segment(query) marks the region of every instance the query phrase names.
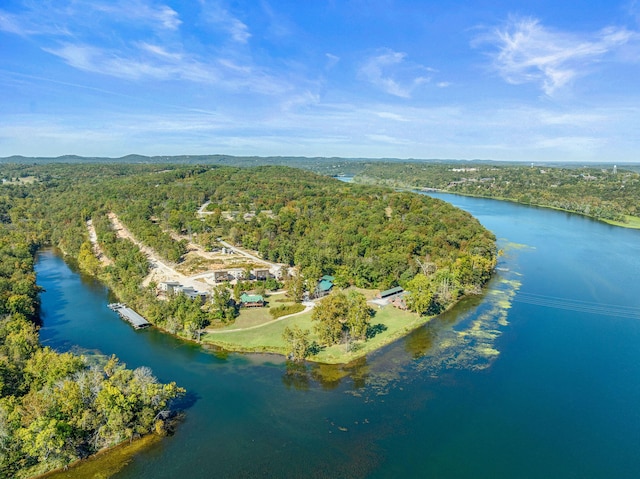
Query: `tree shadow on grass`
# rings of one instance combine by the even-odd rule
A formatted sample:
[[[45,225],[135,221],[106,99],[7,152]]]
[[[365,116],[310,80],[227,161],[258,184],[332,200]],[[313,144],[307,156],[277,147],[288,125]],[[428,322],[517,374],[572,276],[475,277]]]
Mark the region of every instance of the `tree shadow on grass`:
[[[380,323],[373,325],[369,325],[367,329],[366,336],[367,340],[372,338],[388,329],[387,326],[381,323]]]
[[[319,354],[322,350],[326,349],[315,341],[314,341],[310,344],[308,352],[310,356],[313,356]]]

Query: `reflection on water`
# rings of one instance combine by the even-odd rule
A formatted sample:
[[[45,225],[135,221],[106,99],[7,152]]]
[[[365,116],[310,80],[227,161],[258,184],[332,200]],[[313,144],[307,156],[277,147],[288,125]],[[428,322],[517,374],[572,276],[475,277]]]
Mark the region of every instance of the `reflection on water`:
[[[286,387],[301,390],[308,390],[314,385],[326,390],[335,390],[345,381],[349,382],[346,392],[351,395],[372,397],[386,395],[390,388],[397,387],[399,382],[406,382],[409,371],[426,371],[433,377],[448,369],[482,370],[490,366],[499,354],[496,342],[503,328],[508,325],[507,316],[512,300],[520,285],[519,281],[511,278],[518,274],[511,272],[501,272],[491,282],[483,295],[466,298],[453,308],[439,316],[401,340],[402,348],[391,345],[378,352],[347,365],[335,365],[287,361],[281,380]]]

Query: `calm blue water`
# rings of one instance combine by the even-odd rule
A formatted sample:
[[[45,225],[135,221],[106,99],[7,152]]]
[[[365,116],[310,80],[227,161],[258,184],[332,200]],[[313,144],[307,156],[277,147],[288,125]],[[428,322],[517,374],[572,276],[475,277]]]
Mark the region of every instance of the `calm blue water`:
[[[37,267],[39,282],[47,291],[42,295],[44,322],[42,341],[60,350],[77,349],[117,355],[131,367],[149,365],[161,381],[175,380],[190,392],[184,403],[188,417],[173,436],[141,454],[115,478],[231,477],[392,478],[400,477],[459,478],[640,478],[640,231],[625,230],[564,213],[490,200],[435,194],[472,213],[497,236],[505,253],[500,260],[500,271],[484,297],[468,300],[450,313],[350,368],[310,366],[304,371],[289,370],[280,358],[262,355],[216,354],[152,330],[135,331],[106,308],[108,293],[104,287],[72,271],[52,252],[41,253]]]

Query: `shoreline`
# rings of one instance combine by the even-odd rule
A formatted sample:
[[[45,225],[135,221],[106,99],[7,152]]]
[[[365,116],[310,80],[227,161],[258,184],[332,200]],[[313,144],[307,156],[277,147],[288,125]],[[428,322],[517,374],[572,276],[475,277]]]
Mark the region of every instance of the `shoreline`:
[[[124,468],[132,459],[134,455],[145,449],[153,446],[159,443],[164,437],[154,433],[150,433],[135,439],[131,440],[126,439],[120,443],[109,447],[104,448],[85,458],[79,459],[63,467],[44,472],[34,476],[29,476],[29,479],[86,479],[97,477],[96,474],[100,474],[100,477],[110,477]]]
[[[396,330],[388,336],[381,339],[374,344],[366,342],[362,343],[357,343],[360,347],[354,350],[335,356],[321,357],[310,356],[301,361],[322,365],[347,366],[393,343],[415,331],[426,324],[438,318],[448,312],[463,301],[475,295],[464,295],[437,315],[427,316],[419,316],[415,313],[406,311],[401,312],[411,314],[415,318],[405,326]],[[286,353],[283,349],[268,345],[258,346],[242,346],[237,343],[230,343],[223,341],[212,341],[202,340],[198,344],[207,345],[228,352],[232,352],[246,354],[256,353],[282,355],[286,360]],[[344,347],[344,344],[330,346]],[[395,308],[391,305],[386,305],[387,308]],[[483,287],[482,294],[487,291]],[[375,338],[373,338],[367,341],[371,341]]]
[[[324,359],[320,360],[316,359],[312,356],[305,358],[302,362],[307,362],[321,365],[342,366],[347,366],[358,360],[368,355],[376,352],[386,346],[406,336],[440,315],[426,317],[417,322],[410,327],[400,330],[393,335],[383,340],[373,348],[369,349],[364,348],[344,354],[350,354],[347,360],[331,360]],[[287,359],[287,353],[268,346],[260,347],[237,348],[228,343],[206,342],[200,342],[200,344],[213,346],[227,352],[247,354],[275,354]]]
[[[476,198],[489,199],[508,202],[527,206],[548,209],[565,212],[577,215],[614,226],[629,229],[640,229],[640,217],[624,214],[623,216],[628,219],[627,223],[619,221],[596,217],[576,211],[544,204],[529,203],[525,203],[517,200],[504,197],[494,196],[479,195],[468,193],[455,192],[445,189],[420,186],[403,186],[394,188],[398,190],[411,191],[421,193],[429,193],[429,192],[450,194],[455,195]],[[359,183],[355,180],[354,184],[367,185],[371,183]],[[381,186],[389,186],[383,183],[372,183]]]
[[[390,305],[384,307],[394,309],[399,315],[406,314],[414,315],[414,319],[407,321],[406,325],[398,328],[391,333],[376,342],[374,346],[369,346],[375,338],[371,338],[363,343],[355,343],[355,348],[348,352],[333,354],[327,353],[319,358],[315,357],[307,357],[303,361],[317,364],[336,365],[348,365],[406,336],[434,319],[447,312],[458,304],[464,299],[475,295],[469,294],[461,297],[438,314],[431,316],[419,316],[415,313],[407,311],[401,311]],[[269,326],[297,316],[302,316],[313,308],[308,308],[303,311],[268,321],[264,323],[248,328],[214,332],[203,329],[197,338],[189,338],[168,330],[150,322],[150,325],[165,334],[169,334],[177,339],[204,347],[216,348],[225,352],[232,352],[244,354],[273,354],[287,358],[286,346],[262,345],[249,346],[226,342],[225,340],[213,341],[202,338],[209,335],[213,336],[234,333],[240,334],[244,332]],[[122,301],[117,292],[102,276],[85,270],[77,263],[77,259],[58,248],[62,252],[64,260],[72,259],[83,273],[94,278],[109,289],[118,301]],[[343,343],[331,346],[325,349],[340,347],[344,347]],[[482,288],[482,295],[485,291],[485,284]],[[495,277],[495,269],[491,276]]]
[[[503,197],[478,195],[464,193],[454,192],[447,190],[431,188],[432,189],[422,189],[414,190],[426,193],[431,192],[443,193],[474,198],[489,199],[508,202],[525,206],[548,209],[569,213],[577,215],[614,226],[630,229],[640,229],[640,217],[636,217],[629,215],[623,215],[629,219],[629,223],[622,222],[603,218],[599,218],[575,211],[549,205],[530,203],[526,203],[513,199]]]

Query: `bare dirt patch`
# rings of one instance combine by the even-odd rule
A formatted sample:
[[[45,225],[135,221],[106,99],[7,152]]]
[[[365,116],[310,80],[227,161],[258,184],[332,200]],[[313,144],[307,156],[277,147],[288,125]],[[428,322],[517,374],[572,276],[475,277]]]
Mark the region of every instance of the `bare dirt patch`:
[[[88,230],[90,240],[95,257],[96,256],[103,266],[108,266],[114,263],[113,261],[105,255],[98,242],[97,238],[97,234],[94,226],[91,219],[86,221],[86,225]]]

